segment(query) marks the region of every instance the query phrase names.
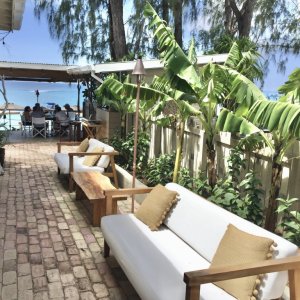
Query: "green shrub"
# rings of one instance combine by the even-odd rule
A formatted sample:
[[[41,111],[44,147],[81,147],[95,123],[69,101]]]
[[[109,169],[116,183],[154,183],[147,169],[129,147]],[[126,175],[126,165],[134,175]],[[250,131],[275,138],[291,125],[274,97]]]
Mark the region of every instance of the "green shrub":
[[[198,177],[194,177],[190,175],[189,169],[185,168],[181,168],[179,176],[178,183],[179,184],[199,195],[200,195],[206,198],[210,195],[211,191],[211,188],[205,175],[201,173],[199,173]]]
[[[169,182],[172,182],[175,160],[175,152],[171,153],[173,154],[163,154],[156,158],[150,160],[143,174],[147,182],[147,185],[152,186],[154,186],[160,183],[160,184],[164,185]]]
[[[278,223],[278,226],[277,231],[280,232],[283,237],[298,245],[299,248],[300,246],[300,212],[296,211],[291,211],[290,209],[293,204],[298,201],[299,201],[298,198],[294,198],[288,199],[279,198],[276,200],[280,202],[280,204],[277,210],[277,213],[281,214],[281,217]]]
[[[258,225],[262,225],[263,217],[263,213],[261,199],[262,192],[261,187],[261,182],[255,177],[255,173],[251,170],[245,174],[244,178],[241,182],[241,173],[246,167],[245,160],[243,157],[243,151],[241,147],[236,147],[231,150],[229,159],[228,160],[228,172],[225,178],[218,181],[212,192],[212,194],[208,199],[231,212]]]
[[[134,141],[134,132],[132,132],[127,135],[125,139],[120,138],[120,136],[116,135],[111,139],[110,144],[121,154],[115,158],[117,163],[126,169],[130,171],[132,170],[133,163]],[[146,168],[149,154],[150,138],[148,134],[144,132],[139,132],[138,135],[137,151],[136,166],[136,171],[138,175]]]

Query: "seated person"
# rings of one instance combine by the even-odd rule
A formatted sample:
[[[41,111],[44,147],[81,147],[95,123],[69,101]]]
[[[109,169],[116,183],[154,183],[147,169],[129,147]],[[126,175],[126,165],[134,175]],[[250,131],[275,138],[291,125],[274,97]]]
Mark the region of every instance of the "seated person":
[[[23,116],[23,122],[22,120],[23,125],[31,125],[31,110],[30,106],[26,106],[24,109]]]
[[[32,110],[31,117],[33,117],[38,118],[46,116],[45,115],[45,114],[42,108],[41,108],[39,103],[36,103],[34,107],[33,108],[33,112]]]
[[[66,111],[67,116],[69,117],[68,113],[71,112],[75,111],[70,107],[70,105],[68,103],[64,105],[64,107]]]
[[[69,126],[69,120],[66,113],[62,111],[60,106],[57,105],[55,108],[56,113],[55,114],[54,130],[56,131],[60,130],[61,127],[65,127]]]

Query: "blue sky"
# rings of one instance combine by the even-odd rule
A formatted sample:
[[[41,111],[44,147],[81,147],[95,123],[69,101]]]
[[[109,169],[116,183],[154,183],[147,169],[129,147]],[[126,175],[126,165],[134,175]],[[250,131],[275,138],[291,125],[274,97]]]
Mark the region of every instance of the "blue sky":
[[[44,14],[40,20],[34,17],[33,11],[34,5],[33,0],[27,0],[21,28],[19,31],[15,31],[7,36],[5,40],[5,45],[0,45],[0,60],[3,61],[31,62],[42,63],[59,64],[63,63],[59,46],[59,41],[51,39],[48,28],[48,25]],[[290,55],[285,74],[278,74],[276,68],[275,64],[270,63],[270,70],[268,75],[265,80],[264,90],[269,91],[276,91],[278,87],[286,81],[291,71],[300,66],[300,61],[299,56],[294,56]],[[85,64],[84,59],[80,64]]]

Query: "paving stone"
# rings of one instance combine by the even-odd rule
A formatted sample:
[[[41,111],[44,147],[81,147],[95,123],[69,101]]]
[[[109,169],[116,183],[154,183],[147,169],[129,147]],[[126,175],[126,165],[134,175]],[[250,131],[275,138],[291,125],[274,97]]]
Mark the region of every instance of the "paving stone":
[[[27,276],[22,276],[18,277],[18,289],[19,291],[22,290],[32,289],[32,279],[31,275],[25,275]]]
[[[49,283],[48,287],[49,289],[49,295],[50,299],[61,297],[64,297],[63,289],[61,283],[59,282],[52,282],[54,283]]]
[[[47,258],[43,259],[44,266],[46,270],[53,269],[57,267],[57,262],[55,258]]]
[[[29,244],[39,244],[39,241],[37,237],[35,236],[30,236],[29,239]]]
[[[80,278],[79,280],[78,278],[78,283],[79,289],[84,291],[88,291],[92,289],[91,284],[88,278]]]
[[[65,299],[68,300],[79,300],[80,298],[79,293],[76,287],[72,286],[69,286],[64,288]]]
[[[23,264],[18,264],[18,275],[21,276],[27,275],[31,273],[30,263],[29,265],[29,263],[25,263]]]
[[[22,235],[18,234],[17,237],[17,244],[27,243],[28,241],[28,237],[26,235]]]
[[[10,285],[16,283],[17,274],[16,271],[11,271],[3,273],[3,282],[2,280],[3,285]]]
[[[63,286],[74,285],[75,283],[75,279],[73,273],[68,273],[64,274],[61,274],[61,281]]]
[[[28,253],[28,244],[18,244],[17,247],[17,253]]]
[[[50,248],[54,245],[53,244],[51,240],[52,239],[42,239],[40,243],[41,247],[44,248]]]
[[[42,258],[40,253],[33,253],[35,254],[30,254],[29,259],[30,263],[33,264],[41,264],[42,262]]]
[[[3,262],[3,272],[14,271],[18,270],[17,269],[17,267],[16,260],[14,259],[10,260],[7,260]]]
[[[73,268],[74,276],[77,278],[82,278],[87,277],[87,274],[84,267],[82,266],[76,266],[74,267]]]
[[[33,278],[33,282],[34,292],[38,291],[47,290],[47,286],[48,286],[47,280],[45,276],[41,277]]]
[[[44,266],[42,265],[32,265],[32,276],[33,278],[40,277],[44,275]]]
[[[12,285],[3,286],[2,289],[2,299],[5,300],[10,300],[17,299],[17,286],[16,284],[12,284]]]
[[[49,300],[78,299],[91,300],[95,299],[108,300],[139,299],[122,271],[120,273],[116,262],[108,266],[101,253],[103,246],[103,236],[100,228],[91,226],[87,219],[86,211],[80,202],[75,201],[75,194],[67,192],[68,182],[64,176],[57,177],[57,168],[52,156],[57,150],[56,143],[44,141],[36,143],[17,144],[10,151],[8,158],[10,164],[9,173],[9,181],[6,173],[3,178],[10,184],[1,185],[0,214],[0,296],[1,300],[17,299],[22,300],[32,299],[39,300]],[[28,157],[28,168],[23,158]],[[127,209],[124,204],[121,209]],[[14,182],[18,183],[16,189]],[[112,273],[110,266],[114,268]]]
[[[65,248],[63,242],[57,242],[53,243],[54,252],[55,251],[61,251],[65,250]]]
[[[65,262],[59,262],[58,264],[58,268],[60,271],[60,273],[68,273],[72,272],[72,268],[70,263],[67,261],[63,261]]]
[[[42,248],[42,254],[43,258],[48,258],[55,257],[55,253],[53,249],[51,248]]]
[[[27,300],[32,300],[34,299],[33,292],[31,289],[30,290],[18,291],[18,299]]]
[[[49,299],[48,294],[48,292],[46,291],[40,291],[42,292],[38,292],[34,293],[34,300],[47,300]]]
[[[58,262],[67,261],[68,261],[68,256],[66,252],[64,251],[58,251],[60,252],[56,252],[56,257]]]
[[[34,245],[30,245],[29,248],[29,253],[40,253],[41,251],[41,249],[39,245],[37,244],[32,244]]]
[[[109,295],[108,291],[105,285],[103,284],[97,283],[93,285],[93,290],[95,291],[97,299],[98,298],[100,298],[105,297]]]
[[[4,253],[4,261],[13,260],[15,260],[17,257],[17,253],[16,249],[7,249],[9,250],[5,250]]]
[[[69,228],[67,223],[63,222],[64,223],[58,223],[58,228],[62,230],[67,229]]]
[[[23,264],[28,262],[28,255],[26,254],[20,253],[22,254],[18,254],[18,259],[17,259],[19,264]]]
[[[92,292],[84,292],[80,293],[81,300],[96,300],[96,299]]]
[[[54,269],[50,270],[47,270],[47,278],[49,282],[55,282],[60,281],[60,274],[58,269]]]

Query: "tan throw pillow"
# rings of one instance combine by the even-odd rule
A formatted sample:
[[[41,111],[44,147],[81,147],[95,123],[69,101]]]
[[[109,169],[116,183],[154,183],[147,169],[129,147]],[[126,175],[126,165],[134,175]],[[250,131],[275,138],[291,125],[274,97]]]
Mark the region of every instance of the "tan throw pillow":
[[[83,165],[88,166],[94,166],[98,161],[101,155],[88,155],[86,156],[85,157],[85,158],[83,162]],[[99,147],[95,147],[90,153],[96,153],[103,152],[103,148]]]
[[[152,230],[157,230],[162,223],[172,206],[177,200],[177,192],[169,190],[165,187],[159,184],[159,185],[155,186],[151,192],[147,196],[144,200],[139,208],[136,213],[135,216],[148,226]]]
[[[213,258],[210,268],[222,267],[262,261],[272,257],[271,252],[273,251],[272,244],[275,243],[271,239],[250,234],[240,230],[231,224],[230,223],[223,237]],[[240,300],[246,300],[253,299],[257,296],[260,283],[259,276],[251,276],[229,280],[216,282],[215,284],[233,296]]]
[[[86,152],[88,148],[89,144],[89,142],[88,138],[87,138],[83,140],[78,147],[76,151],[77,152]]]

